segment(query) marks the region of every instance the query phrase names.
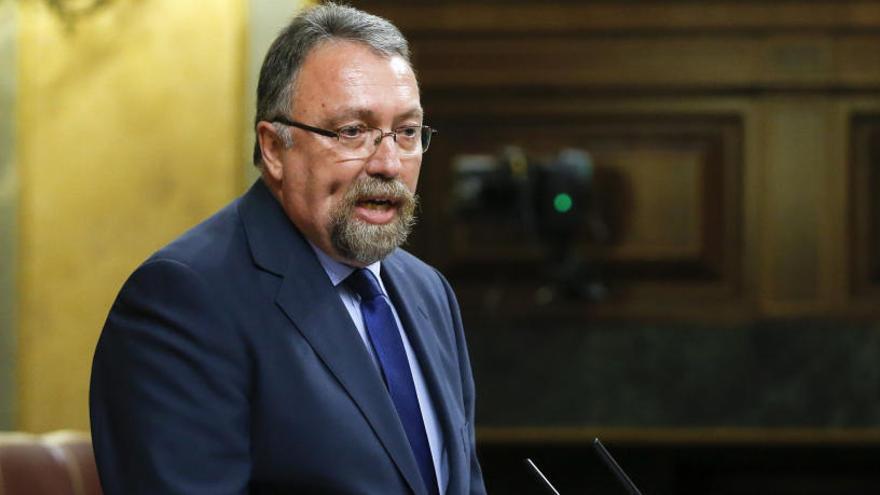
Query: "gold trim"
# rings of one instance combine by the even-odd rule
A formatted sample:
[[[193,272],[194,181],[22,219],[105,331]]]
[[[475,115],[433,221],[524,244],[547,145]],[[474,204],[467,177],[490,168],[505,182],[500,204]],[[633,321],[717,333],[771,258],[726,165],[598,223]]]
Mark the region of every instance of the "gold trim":
[[[19,185],[16,167],[16,141],[18,54],[18,3],[0,2],[0,68],[0,110],[0,154],[0,329],[0,384],[0,430],[14,428],[17,399],[16,395],[17,329],[18,299],[17,281],[18,276],[17,255],[19,239],[18,216],[18,197]]]
[[[249,82],[250,78],[248,73],[250,52],[250,19],[252,12],[250,2],[239,2],[237,15],[238,23],[237,27],[239,35],[237,53],[239,70],[235,82],[237,98],[236,105],[237,110],[235,120],[237,132],[235,132],[236,148],[240,153],[245,167],[251,166],[250,154],[248,150],[248,141],[252,134],[248,131],[251,127],[248,123],[252,111],[249,107],[251,87]],[[232,167],[235,172],[234,184],[236,185],[236,195],[246,190],[250,184],[246,170],[240,167]]]

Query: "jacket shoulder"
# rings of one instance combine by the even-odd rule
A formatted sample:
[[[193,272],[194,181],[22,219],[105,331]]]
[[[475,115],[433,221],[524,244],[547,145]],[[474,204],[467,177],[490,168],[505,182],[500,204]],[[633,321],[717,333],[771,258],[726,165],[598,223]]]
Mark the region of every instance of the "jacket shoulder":
[[[200,273],[207,272],[227,266],[232,260],[239,259],[246,251],[246,239],[237,208],[239,200],[235,200],[187,231],[171,242],[157,251],[143,263],[147,264],[159,260],[167,260],[179,262]]]

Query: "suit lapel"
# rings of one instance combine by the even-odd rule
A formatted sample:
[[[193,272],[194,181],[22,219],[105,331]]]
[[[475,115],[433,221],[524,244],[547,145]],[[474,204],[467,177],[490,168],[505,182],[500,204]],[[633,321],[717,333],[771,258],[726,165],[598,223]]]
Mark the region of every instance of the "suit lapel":
[[[346,391],[358,407],[414,492],[420,494],[425,493],[415,459],[391,400],[366,348],[363,344],[345,307],[309,245],[288,219],[281,208],[262,183],[258,182],[246,196],[240,209],[255,262],[265,269],[282,276],[283,280],[276,296],[276,303],[306,340],[327,368]]]
[[[415,352],[425,378],[442,428],[446,453],[449,457],[449,480],[447,493],[465,493],[465,487],[459,483],[464,479],[455,467],[461,465],[460,441],[456,418],[461,415],[455,415],[452,407],[461,401],[455,400],[455,394],[447,380],[442,379],[441,370],[445,369],[440,353],[444,347],[439,340],[435,322],[430,321],[424,306],[419,286],[408,273],[399,257],[393,254],[383,261],[382,266],[383,279],[403,325]]]

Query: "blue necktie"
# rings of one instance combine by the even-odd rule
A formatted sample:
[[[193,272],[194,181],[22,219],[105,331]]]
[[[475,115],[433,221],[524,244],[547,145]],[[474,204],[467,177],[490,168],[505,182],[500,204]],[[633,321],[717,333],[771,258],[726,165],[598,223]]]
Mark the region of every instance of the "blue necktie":
[[[434,467],[426,432],[408,360],[395,318],[389,302],[383,293],[373,273],[366,269],[357,269],[344,281],[361,297],[360,308],[367,332],[381,366],[386,385],[417,461],[420,472],[429,494],[438,494],[438,487]]]

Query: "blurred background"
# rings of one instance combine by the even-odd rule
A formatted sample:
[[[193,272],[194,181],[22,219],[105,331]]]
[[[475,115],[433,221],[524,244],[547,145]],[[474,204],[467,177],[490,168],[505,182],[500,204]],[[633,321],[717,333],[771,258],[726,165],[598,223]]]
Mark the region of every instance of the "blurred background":
[[[748,0],[437,1],[363,0],[352,4],[393,20],[410,40],[429,124],[440,130],[421,168],[421,220],[408,247],[448,275],[461,301],[478,389],[478,441],[488,486],[492,493],[542,493],[521,462],[533,457],[564,493],[615,493],[615,482],[591,451],[591,440],[599,435],[645,493],[790,494],[870,493],[880,489],[880,306],[880,1]],[[309,1],[266,0],[0,0],[0,430],[88,429],[87,393],[91,355],[105,316],[124,278],[148,255],[245,190],[256,176],[250,164],[254,84],[263,53],[281,26]]]

